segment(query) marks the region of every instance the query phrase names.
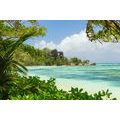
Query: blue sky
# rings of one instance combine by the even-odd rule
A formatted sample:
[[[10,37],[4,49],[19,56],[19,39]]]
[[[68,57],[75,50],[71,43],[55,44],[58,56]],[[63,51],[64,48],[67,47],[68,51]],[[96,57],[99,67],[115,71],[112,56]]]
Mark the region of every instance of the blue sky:
[[[86,26],[86,22],[88,21],[73,20],[50,20],[52,21],[48,20],[43,20],[39,21],[40,24],[46,27],[47,27],[47,33],[45,38],[44,36],[44,40],[49,41],[55,41],[53,42],[58,43],[67,36],[71,36],[70,35],[80,32],[83,28],[84,30]]]
[[[42,37],[34,38],[37,40],[41,40],[43,39],[47,42],[54,41],[54,43],[60,43],[62,39],[63,40],[66,36],[69,36],[73,34],[78,33],[83,29],[85,29],[87,21],[83,20],[85,21],[81,20],[39,20],[39,24],[42,26],[46,27],[47,29],[47,31],[46,36],[41,38]],[[32,44],[33,44],[34,41],[32,40],[28,40],[27,43]]]
[[[118,43],[105,43],[101,44],[98,42],[90,42],[86,35],[86,34],[85,30],[87,21],[81,20],[41,20],[38,22],[42,25],[40,26],[44,26],[47,28],[47,32],[45,37],[38,37],[33,40],[28,40],[27,43],[32,45],[36,47],[36,48],[43,49],[41,48],[47,47],[53,49],[57,49],[63,51],[66,57],[77,57],[83,59],[88,59],[93,62],[102,63],[120,63],[120,44]]]

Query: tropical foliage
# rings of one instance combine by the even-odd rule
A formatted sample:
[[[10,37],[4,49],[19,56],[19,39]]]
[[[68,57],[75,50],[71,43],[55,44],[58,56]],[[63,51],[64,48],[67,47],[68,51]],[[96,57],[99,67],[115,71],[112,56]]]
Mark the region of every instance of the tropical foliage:
[[[57,56],[53,54],[52,53],[53,50],[52,50],[48,48],[41,49],[37,49],[32,46],[24,44],[21,44],[15,51],[14,56],[13,54],[13,59],[18,61],[20,63],[24,65],[48,65],[46,66],[55,65],[59,65],[57,66],[62,65],[91,65],[91,62],[89,60],[85,60],[79,59],[75,57],[76,58],[69,58],[65,57],[63,52],[60,52],[63,54],[59,56],[59,55]],[[9,47],[9,45],[14,43],[14,41],[7,40],[3,40],[1,41],[0,42],[0,47],[1,51],[0,53],[2,54],[6,51],[5,49]],[[59,53],[57,50],[55,51]]]
[[[8,95],[9,89],[11,85],[13,82],[13,76],[14,70],[17,71],[21,72],[25,74],[25,73],[27,70],[23,65],[13,59],[13,56],[14,52],[16,49],[21,43],[22,39],[20,39],[20,40],[9,46],[4,53],[5,54],[1,54],[0,57],[0,88],[1,94],[3,99],[8,99]]]
[[[87,24],[86,31],[88,38],[92,41],[98,40],[100,42],[118,42],[120,39],[120,20],[89,20]]]
[[[109,92],[109,90],[103,91],[99,91],[99,92],[94,94],[90,94],[82,89],[75,88],[71,88],[71,90],[69,91],[65,91],[56,87],[55,80],[54,78],[50,78],[50,79],[46,81],[47,80],[42,80],[38,77],[30,77],[30,75],[27,79],[27,77],[23,77],[16,75],[16,83],[15,85],[14,83],[9,92],[9,98],[13,100],[13,99],[16,100],[97,100],[110,99],[114,100],[117,98],[112,98],[111,95],[112,93]]]
[[[17,73],[19,72],[25,74],[26,74],[27,70],[23,64],[26,65],[69,65],[73,64],[74,65],[78,65],[83,64],[81,65],[89,64],[88,60],[83,61],[77,58],[71,58],[70,60],[63,56],[61,58],[62,52],[60,56],[56,56],[56,54],[52,55],[51,54],[51,50],[47,49],[42,50],[36,49],[33,47],[27,45],[23,45],[23,42],[30,38],[32,38],[38,36],[44,36],[46,32],[46,28],[40,26],[38,22],[34,20],[30,21],[14,20],[4,20],[0,21],[0,99],[19,99],[29,100],[27,99],[36,100],[68,100],[95,100],[110,99],[114,99],[116,98],[111,98],[111,94],[109,90],[103,91],[99,91],[98,93],[92,94],[88,94],[88,92],[84,91],[82,90],[84,89],[73,88],[72,87],[70,91],[65,91],[61,89],[58,89],[55,84],[55,79],[51,78],[49,81],[41,80],[37,77],[31,77],[19,76]],[[99,21],[98,22],[94,21],[89,21],[87,27],[87,31],[88,37],[92,40],[94,40],[98,38],[106,38],[106,37],[103,37],[103,33],[99,32],[99,30],[97,34],[93,32],[93,24],[100,26],[102,25],[103,27],[103,31],[107,34],[107,40],[111,35],[109,32],[111,31],[107,29],[112,27],[113,28],[113,32],[112,34],[116,39],[116,41],[119,37],[119,35],[116,37],[114,33],[118,33],[116,22],[106,21],[103,22]],[[106,28],[108,22],[110,26]]]
[[[45,27],[41,27],[39,23],[35,20],[1,20],[0,23],[0,40],[18,40],[22,37],[27,35],[29,39],[30,38],[38,36],[44,36],[46,32],[46,28]]]
[[[13,82],[14,80],[13,75],[15,71],[18,71],[22,73],[25,73],[27,70],[24,66],[15,60],[14,61],[13,56],[15,52],[15,51],[23,42],[32,37],[38,36],[42,35],[41,36],[45,34],[44,29],[38,26],[36,22],[37,21],[27,21],[28,23],[32,23],[28,26],[25,26],[27,25],[22,22],[24,21],[18,20],[14,21],[5,20],[7,21],[2,20],[4,21],[0,21],[0,44],[1,42],[0,47],[1,45],[0,52],[0,93],[1,93],[0,95],[2,99],[9,99],[9,92],[11,85],[11,84],[15,83]],[[16,40],[12,42],[6,46],[6,44],[4,44],[4,41],[8,40],[9,38],[9,40],[13,39]]]

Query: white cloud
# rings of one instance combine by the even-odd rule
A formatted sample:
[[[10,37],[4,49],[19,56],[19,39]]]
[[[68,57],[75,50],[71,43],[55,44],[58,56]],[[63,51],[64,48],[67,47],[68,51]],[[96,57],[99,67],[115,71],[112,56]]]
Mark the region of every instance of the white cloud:
[[[90,42],[87,37],[85,31],[86,30],[84,30],[77,34],[74,34],[65,38],[58,44],[56,44],[51,41],[52,42],[47,42],[43,40],[38,43],[35,44],[35,47],[39,48],[43,48],[47,46],[48,47],[52,49],[56,49],[55,48],[64,52],[65,56],[70,57],[78,57],[84,59],[88,59],[95,62],[120,62],[120,44],[118,43],[104,43],[102,44],[98,42],[94,43],[96,42]]]
[[[47,47],[51,49],[55,49],[56,47],[56,43],[55,45],[52,41],[47,43],[46,41],[42,40],[43,41],[35,42],[34,46],[37,48],[42,49],[46,47]]]

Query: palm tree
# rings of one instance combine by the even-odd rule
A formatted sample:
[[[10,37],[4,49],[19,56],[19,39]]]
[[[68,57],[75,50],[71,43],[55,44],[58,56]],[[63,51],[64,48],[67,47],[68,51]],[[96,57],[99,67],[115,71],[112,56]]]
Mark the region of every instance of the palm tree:
[[[4,40],[17,40],[15,41],[9,45],[5,46],[3,44],[3,50],[1,50],[1,42],[0,45],[0,97],[3,99],[8,99],[9,88],[11,84],[12,82],[13,84],[13,75],[14,71],[18,71],[23,73],[25,74],[27,70],[25,67],[13,59],[13,56],[15,51],[23,42],[29,38],[40,36],[44,36],[46,32],[46,28],[45,27],[41,27],[37,21],[35,20],[16,20],[1,20],[0,23],[0,42]]]
[[[15,41],[9,45],[10,46],[5,49],[7,50],[4,50],[4,54],[2,53],[0,53],[0,95],[1,99],[9,99],[9,89],[14,82],[14,79],[13,74],[17,71],[21,73],[26,74],[27,72],[27,68],[18,62],[13,59],[13,56],[16,49],[27,39],[28,39],[29,36],[31,36],[31,34],[28,34],[23,36],[17,41]]]

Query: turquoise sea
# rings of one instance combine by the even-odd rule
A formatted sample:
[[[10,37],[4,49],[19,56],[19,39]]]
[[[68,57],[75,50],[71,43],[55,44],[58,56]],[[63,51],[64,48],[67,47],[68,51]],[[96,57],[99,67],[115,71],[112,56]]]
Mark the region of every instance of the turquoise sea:
[[[120,64],[98,64],[95,66],[31,66],[27,67],[29,71],[28,74],[29,75],[34,76],[38,76],[42,79],[48,80],[47,79],[51,78],[49,77],[56,78],[56,83],[58,87],[63,89],[68,90],[72,87],[75,87],[84,88],[84,90],[86,90],[92,93],[96,92],[100,90],[105,90],[109,89],[113,94],[113,96],[118,97],[120,98]]]

